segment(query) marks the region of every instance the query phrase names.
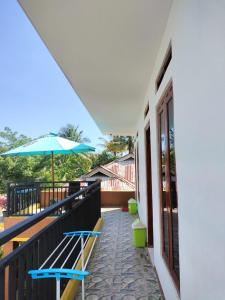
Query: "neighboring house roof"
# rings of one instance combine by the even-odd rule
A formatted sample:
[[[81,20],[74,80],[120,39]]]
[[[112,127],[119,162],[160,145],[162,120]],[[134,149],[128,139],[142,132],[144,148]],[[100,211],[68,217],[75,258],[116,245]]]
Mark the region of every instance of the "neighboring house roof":
[[[87,173],[81,177],[91,177],[95,175],[98,175],[98,173],[102,173],[101,174],[111,178],[116,176],[111,171],[107,169],[103,166],[98,166],[100,167],[97,167],[92,170],[88,173]]]
[[[133,154],[128,154],[124,156],[113,161],[109,163],[104,166],[105,167],[113,172],[126,179],[126,180],[135,184],[135,169],[134,158]]]
[[[95,168],[80,178],[82,180],[89,178],[98,178],[103,180],[101,181],[105,181],[104,178],[105,177],[109,178],[105,180],[111,179],[108,182],[109,186],[111,184],[112,186],[112,180],[121,182],[120,186],[124,189],[127,185],[127,189],[135,190],[134,165],[134,158],[133,154],[128,154],[111,162],[103,166],[103,165],[100,166]],[[104,183],[104,187],[106,188],[107,184],[108,183]]]
[[[97,176],[101,175],[98,173],[100,173],[104,176],[111,178],[113,178],[118,179],[122,181],[128,185],[133,188],[135,188],[135,184],[127,180],[121,176],[108,169],[104,166],[100,166],[98,167],[97,167],[88,173],[84,175],[81,177],[82,179],[96,176],[97,174]]]
[[[119,162],[130,160],[134,160],[134,154],[129,154],[125,155],[107,164],[104,166],[108,166],[114,163]]]

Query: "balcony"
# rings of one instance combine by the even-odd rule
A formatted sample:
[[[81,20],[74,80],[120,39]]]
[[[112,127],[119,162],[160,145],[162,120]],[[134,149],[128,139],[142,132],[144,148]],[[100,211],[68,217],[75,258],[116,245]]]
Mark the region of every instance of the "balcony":
[[[27,182],[15,183],[13,182],[8,184],[7,195],[7,216],[30,216],[38,213],[51,205],[60,201],[80,190],[88,186],[92,182],[84,181],[72,181],[68,182],[64,181],[53,182]],[[62,209],[54,212],[55,215],[59,215],[62,213]]]
[[[28,273],[29,270],[36,269],[41,265],[57,246],[62,237],[64,232],[80,230],[92,230],[101,216],[100,199],[100,182],[95,182],[89,185],[86,182],[86,187],[79,182],[75,187],[79,186],[79,191],[70,190],[71,195],[64,190],[66,198],[51,204],[45,208],[41,205],[38,210],[35,210],[36,214],[26,218],[14,226],[6,230],[0,234],[0,246],[4,245],[25,231],[29,230],[33,226],[38,224],[43,220],[52,216],[51,222],[39,231],[27,241],[3,258],[0,262],[0,300],[23,299],[55,299],[55,281],[50,279],[36,280],[32,280]],[[31,204],[36,206],[40,201],[32,202],[35,198],[24,196],[31,187],[14,185],[12,195],[18,190],[22,191],[26,191],[19,194],[22,198],[11,197],[10,200],[8,214],[13,217],[19,215],[22,210],[24,216],[28,216],[28,209]],[[61,287],[61,292],[64,290],[68,280],[62,280]],[[21,203],[16,203],[15,199]],[[78,253],[74,253],[75,257]],[[29,209],[29,215],[31,214]]]
[[[8,207],[8,218],[14,218],[23,217],[22,221],[0,234],[0,246],[4,245],[47,219],[52,220],[33,236],[6,256],[0,262],[0,300],[56,299],[55,280],[51,279],[32,280],[27,271],[33,269],[38,269],[54,250],[61,240],[64,232],[80,230],[93,230],[101,217],[101,203],[100,182],[80,182],[70,183],[60,182],[52,184],[48,183],[10,184],[8,191],[9,202]],[[112,209],[108,211],[103,211],[104,225],[102,235],[94,249],[94,251],[87,268],[90,274],[85,281],[86,293],[86,299],[150,299],[157,300],[162,299],[157,279],[153,269],[147,258],[147,251],[143,249],[135,249],[132,245],[131,224],[135,218],[118,209]],[[72,280],[75,285],[69,298],[67,295],[69,279],[62,279],[61,284],[61,299],[81,299],[81,293],[77,281]],[[78,253],[75,251],[68,261],[76,259]],[[62,260],[68,258],[68,253],[64,253]]]

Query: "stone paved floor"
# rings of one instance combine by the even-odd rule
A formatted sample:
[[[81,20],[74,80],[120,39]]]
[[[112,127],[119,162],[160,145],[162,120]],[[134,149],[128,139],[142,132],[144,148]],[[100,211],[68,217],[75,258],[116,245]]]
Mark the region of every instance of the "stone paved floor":
[[[85,282],[86,291],[85,295],[87,300],[95,300],[99,299],[104,300],[118,300],[122,299],[127,300],[158,300],[162,299],[156,276],[152,267],[145,255],[146,251],[145,249],[135,249],[132,245],[132,236],[131,225],[135,217],[130,216],[127,212],[121,212],[119,209],[114,211],[107,212],[103,212],[104,224],[101,237],[96,244],[89,263],[87,269],[90,273]],[[81,299],[80,292],[76,298],[77,300]]]

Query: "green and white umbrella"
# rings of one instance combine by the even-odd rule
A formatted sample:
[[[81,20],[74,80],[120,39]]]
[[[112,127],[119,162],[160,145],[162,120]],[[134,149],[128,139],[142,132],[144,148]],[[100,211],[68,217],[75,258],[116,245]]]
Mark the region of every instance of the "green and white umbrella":
[[[65,155],[68,154],[75,154],[88,152],[95,151],[95,148],[85,144],[75,142],[61,137],[54,133],[49,133],[49,134],[37,139],[30,142],[26,144],[10,150],[0,155],[3,156],[33,156],[40,155],[42,156],[51,155],[52,161],[52,180],[54,184],[54,155],[57,154]]]

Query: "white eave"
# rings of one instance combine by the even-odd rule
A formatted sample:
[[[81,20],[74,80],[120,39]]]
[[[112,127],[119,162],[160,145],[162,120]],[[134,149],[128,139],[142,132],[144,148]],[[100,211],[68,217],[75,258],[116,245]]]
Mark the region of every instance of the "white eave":
[[[143,103],[153,66],[154,61],[167,20],[172,0],[63,0],[18,0],[31,21],[74,89],[100,128],[104,133],[125,134],[134,134],[138,116]]]

